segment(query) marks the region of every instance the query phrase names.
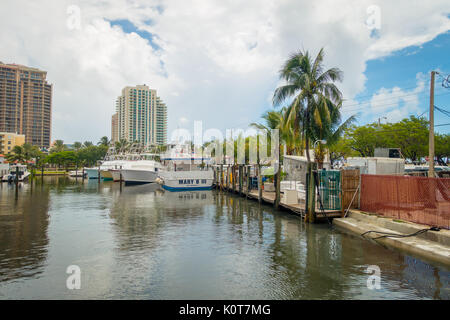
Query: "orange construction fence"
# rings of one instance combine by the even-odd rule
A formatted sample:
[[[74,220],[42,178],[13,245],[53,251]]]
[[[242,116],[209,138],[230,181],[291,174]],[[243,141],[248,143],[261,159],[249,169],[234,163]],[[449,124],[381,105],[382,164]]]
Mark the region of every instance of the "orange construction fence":
[[[450,229],[450,178],[434,178],[410,176],[372,175],[362,174],[361,179],[360,210],[376,213],[388,217],[433,226]]]

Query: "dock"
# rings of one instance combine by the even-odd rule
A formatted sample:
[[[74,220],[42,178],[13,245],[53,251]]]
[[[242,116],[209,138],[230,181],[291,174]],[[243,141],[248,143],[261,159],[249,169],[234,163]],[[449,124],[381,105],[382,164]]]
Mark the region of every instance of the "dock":
[[[300,199],[297,204],[288,204],[284,202],[283,197],[281,197],[279,204],[281,208],[290,213],[298,216],[304,219],[306,210],[306,202]],[[316,219],[319,221],[325,221],[332,218],[340,218],[344,216],[341,210],[323,210],[318,206],[316,204]],[[276,192],[271,192],[262,190],[262,194],[261,201],[267,204],[273,205],[275,204]],[[241,194],[249,199],[258,201],[258,190],[250,190],[248,193],[245,186],[242,190]],[[237,194],[241,193],[237,190],[233,190],[233,188],[224,186],[221,190],[228,192]],[[216,185],[215,188],[221,188]]]

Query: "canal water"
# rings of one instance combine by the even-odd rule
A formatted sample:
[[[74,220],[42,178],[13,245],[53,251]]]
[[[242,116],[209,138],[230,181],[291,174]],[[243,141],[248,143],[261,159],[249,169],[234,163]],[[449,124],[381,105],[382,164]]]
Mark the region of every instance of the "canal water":
[[[450,299],[449,270],[388,249],[359,237],[341,232],[327,224],[317,225],[305,225],[300,218],[244,198],[214,191],[184,192],[173,193],[162,190],[157,185],[123,186],[121,191],[119,183],[74,180],[62,177],[49,177],[22,185],[16,194],[13,186],[3,183],[0,188],[0,299],[259,299]],[[81,271],[81,289],[72,291],[67,288],[67,267],[77,265]],[[380,289],[369,289],[367,283],[370,275],[367,270],[369,266],[378,266],[380,270]]]

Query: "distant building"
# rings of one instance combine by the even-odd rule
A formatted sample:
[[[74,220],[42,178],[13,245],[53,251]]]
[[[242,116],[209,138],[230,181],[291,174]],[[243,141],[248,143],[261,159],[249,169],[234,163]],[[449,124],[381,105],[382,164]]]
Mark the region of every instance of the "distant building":
[[[0,153],[3,154],[7,154],[11,152],[15,145],[16,146],[21,146],[25,143],[26,139],[25,135],[7,132],[0,132]]]
[[[25,135],[25,142],[40,147],[48,148],[50,146],[51,132],[52,93],[52,85],[47,83],[46,76],[47,72],[38,69],[15,64],[4,64],[0,62],[0,132],[11,132]]]
[[[119,126],[118,117],[118,113],[116,113],[112,115],[111,124],[111,142],[114,143],[118,141],[119,141]]]
[[[122,91],[122,95],[117,98],[116,103],[117,125],[115,123],[114,114],[112,120],[112,136],[117,127],[116,141],[123,139],[129,142],[137,141],[145,145],[165,144],[167,141],[167,107],[157,95],[156,90],[152,89],[145,85],[138,85],[134,87],[125,87]],[[114,135],[110,138],[114,139]]]

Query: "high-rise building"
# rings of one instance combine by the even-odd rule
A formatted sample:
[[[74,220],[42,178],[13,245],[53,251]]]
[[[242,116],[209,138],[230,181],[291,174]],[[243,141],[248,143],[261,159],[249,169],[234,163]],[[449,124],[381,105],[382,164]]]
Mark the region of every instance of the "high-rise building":
[[[25,135],[25,142],[34,145],[47,148],[50,146],[51,132],[52,90],[52,85],[47,83],[46,76],[47,72],[38,69],[15,64],[4,64],[0,62],[0,132],[8,132],[21,134]]]
[[[111,142],[114,143],[118,141],[119,141],[119,135],[118,117],[118,113],[116,113],[112,115],[111,124]]]
[[[122,91],[122,95],[118,97],[116,101],[117,127],[118,134],[116,140],[124,139],[130,142],[138,141],[144,145],[166,144],[167,140],[167,107],[157,95],[155,90],[150,88],[144,84],[133,87],[126,86]]]

